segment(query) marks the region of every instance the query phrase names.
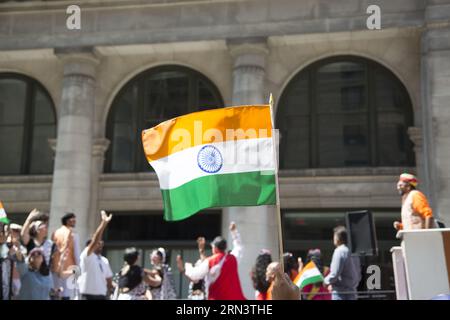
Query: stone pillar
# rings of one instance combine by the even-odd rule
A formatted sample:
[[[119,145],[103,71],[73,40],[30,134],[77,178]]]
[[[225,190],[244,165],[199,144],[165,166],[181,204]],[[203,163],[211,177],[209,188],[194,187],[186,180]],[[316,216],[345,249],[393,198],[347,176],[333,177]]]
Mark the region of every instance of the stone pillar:
[[[409,139],[413,142],[414,146],[413,150],[414,150],[415,155],[417,172],[417,176],[419,179],[420,184],[422,184],[422,182],[425,178],[423,159],[423,132],[422,128],[418,127],[409,127],[407,132],[408,132]]]
[[[89,211],[91,200],[91,175],[93,136],[93,127],[95,92],[95,78],[98,61],[89,48],[85,48],[78,50],[55,50],[55,54],[63,61],[64,68],[61,104],[59,108],[59,113],[55,163],[53,178],[50,217],[50,233],[61,225],[60,218],[67,212],[74,212],[77,217],[77,224],[76,229],[79,235],[81,249],[88,237]]]
[[[425,185],[427,194],[430,198],[432,207],[436,216],[450,226],[450,125],[450,92],[449,88],[450,78],[450,27],[448,23],[441,24],[433,21],[428,21],[422,36],[422,57],[421,76],[423,116],[424,162],[426,177]],[[433,7],[427,8],[427,17],[440,16],[437,14],[446,8],[450,13],[450,4],[439,6],[435,11]]]
[[[250,276],[251,270],[261,249],[265,248],[271,250],[272,254],[274,260],[278,260],[278,240],[276,211],[274,206],[260,206],[256,207],[238,207],[224,208],[222,221],[223,235],[227,235],[227,240],[230,248],[232,244],[230,234],[228,227],[231,220],[236,222],[241,235],[244,247],[243,257],[239,265],[239,271],[241,283],[245,294],[248,299],[254,299],[255,293]],[[265,91],[265,61],[268,50],[265,42],[257,41],[255,42],[238,44],[229,42],[230,52],[234,60],[233,81],[233,92],[232,103],[234,106],[247,104],[267,104],[269,96]]]
[[[88,235],[92,235],[95,231],[100,222],[100,210],[105,209],[99,207],[100,178],[103,168],[105,157],[105,153],[110,145],[110,141],[105,138],[98,138],[94,140],[92,151],[91,178],[91,198],[87,229]]]

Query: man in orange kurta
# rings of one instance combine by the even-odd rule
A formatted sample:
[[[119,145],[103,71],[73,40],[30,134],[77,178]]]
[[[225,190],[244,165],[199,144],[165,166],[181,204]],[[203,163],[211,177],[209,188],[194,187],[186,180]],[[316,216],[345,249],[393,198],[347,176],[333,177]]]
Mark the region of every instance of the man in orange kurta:
[[[397,184],[397,188],[402,199],[401,222],[395,221],[393,226],[397,230],[426,229],[433,227],[434,223],[432,211],[425,195],[416,189],[418,182],[416,176],[405,173],[401,175]]]

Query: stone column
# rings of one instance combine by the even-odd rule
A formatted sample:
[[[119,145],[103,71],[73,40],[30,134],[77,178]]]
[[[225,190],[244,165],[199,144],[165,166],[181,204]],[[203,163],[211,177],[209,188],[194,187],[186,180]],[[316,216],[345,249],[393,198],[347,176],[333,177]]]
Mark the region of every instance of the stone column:
[[[435,216],[444,221],[450,227],[450,125],[450,92],[449,88],[450,78],[450,28],[449,23],[441,23],[432,20],[427,22],[427,27],[422,34],[422,59],[421,76],[423,115],[424,165],[426,175],[425,190],[431,201]],[[450,2],[446,6],[440,5],[435,8],[431,5],[427,10],[427,18],[439,17],[444,9],[450,12]]]
[[[422,184],[422,182],[425,178],[423,159],[423,132],[422,128],[418,127],[409,127],[407,132],[408,132],[409,139],[413,142],[414,146],[413,149],[415,154],[417,173],[418,178],[420,183]]]
[[[100,210],[105,209],[99,207],[100,178],[103,168],[105,157],[105,153],[110,145],[110,141],[105,138],[98,138],[94,139],[92,151],[91,178],[91,200],[88,221],[88,235],[92,235],[96,228],[100,222]]]
[[[223,235],[227,235],[227,239],[230,249],[232,245],[230,234],[228,227],[231,220],[236,222],[241,235],[244,247],[243,258],[239,265],[239,271],[241,283],[245,294],[248,299],[254,299],[255,293],[251,280],[250,275],[251,270],[261,249],[265,248],[271,250],[272,254],[274,260],[278,260],[278,237],[276,211],[274,206],[259,206],[257,207],[238,207],[224,208],[222,221]],[[257,41],[240,44],[229,42],[229,46],[230,52],[234,60],[233,81],[233,93],[232,102],[234,106],[248,104],[267,104],[269,96],[265,91],[265,61],[268,51],[265,41]]]
[[[91,200],[91,175],[93,136],[93,127],[95,92],[95,85],[96,68],[98,61],[90,48],[85,48],[78,50],[55,50],[55,54],[60,58],[64,65],[64,72],[61,103],[59,113],[55,163],[53,178],[50,217],[50,233],[61,225],[60,219],[67,212],[74,212],[77,217],[77,224],[76,229],[79,235],[81,249],[88,237],[89,211]]]

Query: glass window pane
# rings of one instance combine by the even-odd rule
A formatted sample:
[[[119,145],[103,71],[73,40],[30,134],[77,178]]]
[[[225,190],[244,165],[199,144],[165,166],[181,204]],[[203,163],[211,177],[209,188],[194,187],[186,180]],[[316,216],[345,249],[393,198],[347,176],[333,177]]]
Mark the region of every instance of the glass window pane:
[[[367,119],[367,115],[321,115],[318,120],[318,139],[319,167],[333,167],[356,166],[369,165],[369,141]]]
[[[294,115],[300,115],[304,116],[309,115],[309,90],[308,73],[306,72],[294,78],[287,88],[280,101],[279,106],[280,111],[279,118],[288,117]]]
[[[378,154],[378,165],[383,166],[404,166],[413,164],[412,142],[410,140],[407,133],[408,124],[407,119],[407,113],[411,108],[406,91],[398,80],[391,74],[383,70],[377,70],[374,77],[375,81],[375,101],[377,112],[377,127],[378,125],[377,136],[379,149]]]
[[[13,125],[23,125],[24,119],[25,106],[27,93],[27,87],[26,83],[22,80],[14,79],[0,79],[0,125],[4,124]]]
[[[136,138],[136,124],[132,124],[137,120],[138,98],[138,83],[134,83],[133,85],[127,87],[119,97],[115,101],[112,109],[114,120],[114,135],[111,140],[112,161],[111,166],[112,172],[130,172],[134,166],[134,147],[137,143]]]
[[[221,101],[215,97],[214,92],[203,80],[198,80],[197,85],[198,83],[198,105],[196,106],[200,110],[206,110],[220,107],[219,102]]]
[[[360,111],[366,108],[366,74],[365,67],[362,63],[344,62],[331,63],[319,68],[317,72],[317,90],[316,94],[317,104],[317,113],[334,113],[346,111]]]
[[[393,111],[402,112],[408,104],[406,90],[402,86],[399,80],[384,70],[375,70],[374,73],[375,98],[377,111]]]
[[[114,102],[113,108],[114,116],[114,122],[118,123],[120,122],[131,123],[136,116],[136,112],[138,101],[138,88],[137,83],[128,87]]]
[[[54,125],[41,125],[39,126],[35,126],[33,130],[33,139],[31,152],[30,157],[30,174],[47,174],[52,173],[53,169],[53,152],[49,146],[48,139],[54,139],[56,136],[56,130]]]
[[[292,116],[284,119],[281,132],[280,143],[280,167],[284,169],[307,168],[309,167],[310,154],[309,137],[309,117]]]
[[[391,119],[395,120],[396,114],[383,113],[378,115],[378,142],[379,150],[378,154],[380,166],[404,166],[411,165],[409,157],[408,150],[412,150],[412,143],[409,139],[406,127],[400,123],[395,123],[395,121],[390,121]]]
[[[280,130],[280,167],[284,169],[308,168],[310,163],[310,123],[309,111],[308,74],[306,72],[295,77],[286,89],[286,93],[282,97],[278,106],[279,111],[277,114],[276,125]]]
[[[48,138],[55,138],[56,130],[55,122],[56,120],[52,102],[50,98],[34,80],[23,80],[17,76],[12,75],[10,78],[0,78],[0,129],[2,132],[0,139],[0,148],[2,151],[2,157],[0,173],[7,174],[38,174],[51,173],[53,168],[53,154],[49,147],[48,142]],[[25,112],[32,112],[34,113],[26,116]],[[33,96],[27,98],[29,91]],[[23,155],[24,146],[27,150]],[[32,93],[28,86],[32,86]],[[30,158],[24,160],[25,155]]]
[[[145,83],[144,105],[145,119],[150,119],[156,123],[188,113],[189,93],[189,78],[185,73],[174,71],[168,71],[166,72],[161,72],[148,79]]]
[[[141,144],[136,148],[137,150],[137,158],[138,162],[135,169],[136,172],[154,172],[154,169],[150,165],[148,162],[143,149],[142,144],[140,138],[137,142]]]
[[[1,152],[0,165],[0,175],[21,174],[21,163],[23,143],[23,126],[0,126],[0,148]]]
[[[132,125],[125,123],[117,123],[114,127],[114,135],[112,141],[112,166],[111,170],[114,172],[128,172],[133,171],[134,162],[133,161],[133,148],[136,144],[135,137],[136,134],[133,129]]]
[[[46,94],[45,94],[39,89],[38,89],[35,96],[34,113],[34,125],[49,124],[55,124],[55,113],[53,109],[53,105],[51,101]]]
[[[407,130],[413,123],[412,107],[407,91],[398,79],[384,67],[368,61],[350,59],[312,65],[294,77],[282,94],[277,112],[277,125],[282,135],[280,150],[281,155],[280,168],[367,166],[414,166],[414,155],[412,151],[412,144],[408,137]],[[298,116],[304,116],[308,124],[300,124],[304,130],[300,133]],[[308,136],[308,130],[313,136],[304,141],[302,136]],[[293,149],[302,154],[295,157]],[[374,152],[377,156],[372,158],[370,152]],[[377,118],[369,120],[369,114]],[[305,159],[304,155],[310,159]]]

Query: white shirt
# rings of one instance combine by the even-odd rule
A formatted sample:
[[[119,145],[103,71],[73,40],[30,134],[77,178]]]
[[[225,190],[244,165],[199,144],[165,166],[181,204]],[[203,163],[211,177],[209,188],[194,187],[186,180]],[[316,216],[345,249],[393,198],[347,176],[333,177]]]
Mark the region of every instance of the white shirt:
[[[107,291],[107,285],[106,278],[112,277],[112,272],[107,259],[101,256],[94,253],[88,256],[87,254],[88,250],[88,246],[81,252],[80,259],[81,275],[79,279],[79,285],[81,294],[100,295],[106,295]]]
[[[113,277],[113,273],[108,260],[106,257],[102,256],[100,256],[103,269],[103,271],[105,279],[111,278]]]

